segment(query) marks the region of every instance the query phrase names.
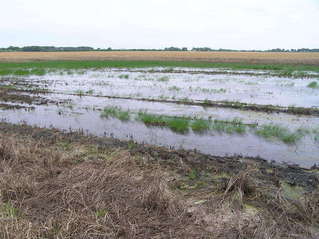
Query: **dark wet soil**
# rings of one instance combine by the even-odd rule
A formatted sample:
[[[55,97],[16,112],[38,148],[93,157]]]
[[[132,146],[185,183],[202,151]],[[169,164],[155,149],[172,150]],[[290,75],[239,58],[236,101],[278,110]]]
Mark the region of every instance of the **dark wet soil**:
[[[9,110],[20,109],[24,109],[28,111],[34,110],[36,108],[32,106],[31,107],[19,105],[13,104],[9,104],[1,103],[0,105],[0,109],[3,110]]]
[[[142,144],[137,144],[131,141],[122,141],[111,138],[86,135],[82,132],[70,132],[53,129],[41,128],[24,125],[19,125],[1,122],[0,125],[0,131],[2,135],[9,134],[13,134],[22,136],[30,136],[35,139],[42,140],[54,143],[60,141],[72,143],[76,142],[93,144],[99,149],[118,148],[129,150],[132,155],[139,155],[147,160],[148,158],[160,164],[174,169],[180,173],[187,175],[190,169],[197,172],[197,179],[202,181],[203,185],[207,185],[206,189],[217,181],[224,180],[226,184],[229,179],[227,175],[235,175],[245,170],[254,169],[254,177],[259,180],[271,182],[272,185],[279,185],[284,183],[293,187],[301,187],[308,191],[312,191],[318,188],[319,184],[319,171],[315,169],[308,170],[297,166],[288,165],[268,162],[259,158],[235,157],[220,157],[202,154],[195,151],[177,150],[171,150],[166,148],[146,145]]]
[[[11,102],[16,103],[27,104],[32,105],[30,104],[39,105],[47,104],[50,101],[42,97],[34,95],[24,94],[20,92],[14,91],[16,90],[6,89],[0,89],[0,101],[5,102]]]

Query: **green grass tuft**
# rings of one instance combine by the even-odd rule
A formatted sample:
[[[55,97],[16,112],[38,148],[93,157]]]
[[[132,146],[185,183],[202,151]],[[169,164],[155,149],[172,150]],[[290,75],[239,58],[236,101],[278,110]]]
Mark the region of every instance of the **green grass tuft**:
[[[166,121],[163,116],[151,114],[149,114],[145,112],[139,112],[137,117],[137,121],[138,120],[142,122],[147,125],[158,126],[164,126],[166,125]]]
[[[82,90],[76,90],[75,93],[77,95],[82,96],[86,93]]]
[[[124,75],[120,75],[119,78],[122,79],[129,79],[129,75],[127,74],[122,74]]]
[[[168,82],[169,81],[169,77],[165,76],[159,78],[156,80],[163,82]]]
[[[182,88],[175,86],[171,86],[173,87],[169,87],[168,90],[171,91],[180,91],[181,89]]]
[[[191,123],[191,127],[194,132],[198,132],[201,133],[206,131],[210,129],[210,125],[209,121],[201,119],[197,119],[195,120]]]
[[[228,134],[232,134],[236,133],[238,134],[242,134],[246,133],[246,128],[247,126],[242,123],[239,119],[235,119],[231,121],[226,121],[214,120],[212,124],[211,129],[219,132],[223,132]]]
[[[15,218],[19,216],[19,210],[12,205],[13,204],[7,203],[2,203],[4,204],[0,205],[0,219],[1,217],[4,218],[8,217],[12,218]]]
[[[190,120],[185,118],[181,118],[168,116],[149,114],[145,112],[139,112],[137,118],[137,120],[141,121],[146,125],[147,125],[169,127],[172,131],[180,133],[184,133],[188,132],[189,128],[189,122]]]
[[[116,118],[122,121],[128,121],[130,118],[130,113],[129,111],[125,111],[118,107],[106,107],[101,114],[101,117],[105,117],[106,118],[111,117]]]
[[[315,89],[319,88],[319,86],[318,82],[314,81],[313,81],[306,86],[309,88]]]
[[[189,130],[189,121],[188,119],[180,118],[172,118],[167,120],[167,125],[172,131],[180,133],[187,133]]]
[[[265,125],[256,130],[256,134],[267,139],[270,139],[275,138],[280,140],[285,143],[290,144],[295,143],[299,140],[304,136],[304,133],[300,131],[292,132],[294,133],[291,132],[287,129],[277,125]]]

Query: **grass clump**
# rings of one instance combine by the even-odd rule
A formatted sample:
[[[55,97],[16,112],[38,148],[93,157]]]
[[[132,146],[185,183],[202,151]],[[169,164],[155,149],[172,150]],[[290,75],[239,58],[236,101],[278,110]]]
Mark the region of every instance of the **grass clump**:
[[[159,115],[151,114],[149,114],[145,112],[139,112],[137,117],[137,121],[138,120],[142,122],[147,125],[158,126],[164,126],[166,125],[166,121],[163,116]]]
[[[138,115],[137,120],[141,121],[142,122],[146,125],[159,126],[167,127],[171,129],[172,131],[180,133],[184,133],[188,132],[189,128],[189,122],[190,120],[185,118],[181,118],[166,116],[151,114],[149,114],[145,112],[139,112]]]
[[[92,95],[94,92],[94,91],[95,90],[91,89],[87,91],[86,90],[86,94]]]
[[[96,217],[101,218],[105,217],[108,213],[109,212],[105,209],[100,209],[96,211],[95,214]]]
[[[233,119],[232,121],[228,121],[214,120],[212,124],[211,129],[219,132],[223,132],[229,134],[235,134],[233,133],[244,134],[246,131],[246,125],[243,124],[240,119]]]
[[[158,78],[157,80],[161,82],[168,82],[169,81],[169,77],[165,76]]]
[[[182,88],[175,86],[171,86],[173,87],[169,87],[168,90],[171,91],[180,91],[181,89]]]
[[[277,125],[265,125],[260,128],[256,130],[256,134],[267,139],[277,138],[278,139],[285,143],[290,144],[297,142],[300,138],[301,139],[304,134],[301,131],[291,132],[287,129]]]
[[[189,128],[189,120],[184,118],[172,118],[167,120],[167,125],[172,131],[180,133],[184,133],[188,132]]]
[[[116,118],[122,121],[128,121],[130,119],[130,115],[129,111],[125,111],[123,110],[119,107],[106,107],[101,114],[101,117],[105,117],[106,118],[111,117]]]
[[[86,93],[82,90],[77,90],[76,89],[75,94],[79,96],[82,96]]]
[[[127,74],[123,74],[118,77],[121,79],[129,79],[129,75]]]
[[[0,207],[0,217],[7,218],[7,217],[10,218],[14,218],[18,217],[19,213],[18,209],[13,206],[12,204],[8,203],[3,203]]]
[[[319,86],[318,82],[314,81],[313,81],[306,86],[309,88],[315,89],[319,88]]]
[[[198,132],[201,133],[206,131],[210,129],[210,125],[209,121],[202,119],[198,119],[194,120],[191,124],[191,127],[194,132]]]

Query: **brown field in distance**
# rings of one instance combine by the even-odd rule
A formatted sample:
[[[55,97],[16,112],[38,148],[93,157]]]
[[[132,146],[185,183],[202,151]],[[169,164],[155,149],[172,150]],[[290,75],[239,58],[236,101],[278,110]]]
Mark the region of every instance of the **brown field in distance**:
[[[217,62],[231,62],[254,63],[274,64],[278,63],[283,64],[298,64],[319,65],[319,53],[298,53],[266,52],[184,52],[162,51],[121,51],[99,52],[89,51],[91,52],[0,52],[0,61],[5,62],[45,61],[58,60],[142,60],[165,61],[194,61]]]

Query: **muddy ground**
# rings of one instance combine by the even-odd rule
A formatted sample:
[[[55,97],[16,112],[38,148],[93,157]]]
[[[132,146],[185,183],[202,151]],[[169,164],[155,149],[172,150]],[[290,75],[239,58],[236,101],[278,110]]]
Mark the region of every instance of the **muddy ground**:
[[[7,238],[318,238],[319,212],[319,171],[315,167],[310,170],[303,169],[296,166],[281,165],[267,162],[257,158],[229,157],[218,157],[201,154],[193,151],[173,150],[102,137],[87,136],[80,132],[64,132],[54,129],[47,129],[4,123],[0,124],[0,238]]]

